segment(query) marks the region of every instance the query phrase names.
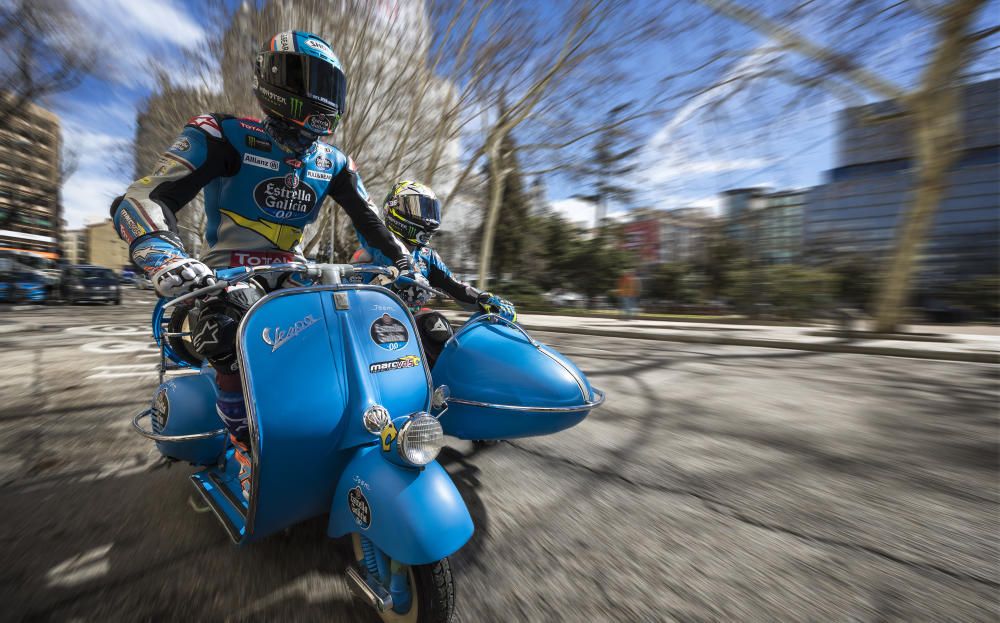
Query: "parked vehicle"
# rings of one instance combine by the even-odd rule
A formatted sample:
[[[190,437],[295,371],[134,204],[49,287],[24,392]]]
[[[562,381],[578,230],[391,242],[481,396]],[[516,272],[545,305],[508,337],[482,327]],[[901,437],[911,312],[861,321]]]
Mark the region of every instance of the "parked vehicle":
[[[136,289],[141,290],[153,290],[154,287],[151,281],[147,275],[143,273],[136,273],[133,278],[132,282]]]
[[[560,289],[556,289],[545,293],[544,297],[550,304],[556,307],[563,307],[582,308],[586,306],[586,297],[582,294],[575,292]]]
[[[51,278],[41,270],[33,268],[9,257],[0,257],[0,302],[15,303],[44,303],[49,299]]]
[[[434,368],[457,385],[455,398],[444,384],[433,390],[431,373],[410,312],[393,292],[378,286],[342,283],[343,278],[357,272],[391,274],[387,268],[370,266],[283,264],[216,271],[219,282],[155,306],[152,331],[162,350],[161,381],[150,408],[133,417],[134,430],[154,441],[162,455],[202,467],[190,480],[235,543],[250,543],[317,515],[328,514],[328,536],[351,536],[356,562],[346,573],[353,592],[388,621],[450,622],[454,608],[454,582],[448,558],[472,536],[474,524],[462,498],[447,472],[435,461],[448,429],[480,440],[548,433],[577,423],[604,398],[567,359],[531,339],[521,328],[494,315],[478,315],[452,338]],[[261,274],[295,271],[320,279],[321,285],[275,291],[256,302],[241,320],[237,334],[237,354],[247,405],[252,467],[249,492],[243,495],[233,448],[215,410],[215,385],[211,368],[200,364],[190,345],[186,320],[204,296],[221,294],[229,285]],[[196,372],[162,381],[167,359]],[[295,370],[295,393],[275,380]],[[574,387],[576,397],[544,386],[546,378],[563,388]],[[536,369],[515,370],[517,358]],[[501,352],[477,352],[484,346]]]
[[[63,267],[59,284],[59,293],[62,300],[71,304],[75,304],[86,301],[97,301],[116,304],[121,304],[121,291],[118,277],[113,270],[97,266],[81,265],[68,265]]]
[[[137,272],[131,269],[127,268],[123,268],[119,273],[119,282],[122,284],[132,284],[137,275]]]

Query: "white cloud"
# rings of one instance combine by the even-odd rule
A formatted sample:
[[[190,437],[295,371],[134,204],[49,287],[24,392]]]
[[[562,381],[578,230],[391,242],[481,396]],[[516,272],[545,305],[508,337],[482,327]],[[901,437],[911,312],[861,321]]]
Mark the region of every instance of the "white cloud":
[[[761,158],[738,158],[736,159],[720,159],[674,162],[663,162],[656,166],[651,167],[644,172],[645,182],[652,184],[659,184],[671,180],[711,175],[734,171],[759,169],[769,165],[771,161]]]
[[[109,211],[110,205],[113,198],[123,193],[129,182],[111,174],[97,175],[90,173],[79,172],[71,176],[63,188],[63,198],[64,212],[63,217],[67,222],[67,226],[72,229],[78,228],[88,223],[98,222],[110,216]]]
[[[115,24],[110,30],[115,42],[120,42],[123,37],[135,36],[148,43],[152,41],[168,43],[187,49],[199,44],[205,39],[205,29],[199,24],[182,8],[170,0],[160,0],[156,2],[129,0],[75,0],[74,4],[77,12],[97,25],[105,26],[96,32],[107,32],[109,21]],[[115,57],[123,57],[122,50],[118,48],[114,50]]]
[[[551,201],[549,206],[557,213],[564,218],[585,227],[590,228],[594,226],[596,215],[595,205],[591,202],[584,200],[570,197]],[[607,214],[607,218],[614,219],[621,219],[626,215],[626,211],[617,209],[610,209]]]

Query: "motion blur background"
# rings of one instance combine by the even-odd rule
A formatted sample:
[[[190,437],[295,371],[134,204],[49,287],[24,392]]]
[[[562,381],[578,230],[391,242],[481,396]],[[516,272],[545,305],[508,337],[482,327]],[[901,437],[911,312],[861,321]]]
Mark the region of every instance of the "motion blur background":
[[[527,327],[559,346],[611,390],[607,407],[569,435],[576,444],[502,445],[476,457],[458,452],[452,466],[475,473],[484,461],[512,479],[461,485],[495,506],[537,510],[523,489],[576,492],[580,516],[605,516],[625,487],[629,512],[612,527],[580,521],[577,538],[552,560],[558,569],[611,533],[649,546],[647,568],[683,551],[700,570],[708,550],[720,566],[700,585],[684,565],[659,570],[663,578],[645,589],[630,570],[589,609],[614,619],[791,620],[987,620],[997,615],[997,364],[1000,343],[1000,2],[979,0],[749,2],[745,0],[622,1],[304,0],[1,0],[0,7],[0,437],[3,508],[29,524],[40,485],[92,472],[114,478],[127,496],[76,488],[92,518],[101,515],[94,497],[142,500],[148,449],[126,433],[126,411],[146,400],[155,378],[144,328],[152,299],[112,228],[107,206],[134,179],[146,175],[189,118],[208,111],[259,117],[250,88],[254,53],[276,31],[302,29],[327,38],[344,65],[349,84],[346,116],[331,141],[352,156],[376,205],[397,178],[417,179],[434,188],[444,204],[444,225],[434,244],[457,275],[514,301]],[[122,546],[87,549],[59,541],[37,574],[18,562],[2,585],[30,616],[124,616],[121,578],[98,586],[114,599],[74,611],[89,580],[59,584],[50,573],[75,555],[104,558]],[[501,513],[477,546],[472,572],[498,574],[517,549],[560,544],[563,533],[539,520],[525,543]],[[558,582],[546,590],[531,576],[508,596],[465,617],[503,620],[501,609],[535,620],[576,608]],[[347,219],[329,199],[303,240],[310,259],[345,262],[357,245]],[[295,551],[264,592],[316,588],[305,537],[265,552]],[[117,275],[92,287],[121,309],[38,304],[74,302],[75,264],[111,268]],[[783,565],[784,538],[805,549],[832,548],[851,561],[837,572],[819,562],[823,596],[787,577],[811,577],[814,551]],[[205,247],[200,195],[179,217],[179,233],[193,254]],[[36,556],[23,524],[6,518],[2,538],[12,561]],[[145,544],[109,564],[174,563],[174,546]],[[275,597],[258,616],[310,618],[312,606]],[[208,618],[240,617],[190,586],[171,593],[214,610]],[[99,460],[78,444],[110,433]],[[614,549],[594,555],[594,567],[624,563]],[[704,515],[741,525],[699,531]],[[688,496],[664,509],[643,496]],[[62,529],[70,520],[51,508],[48,528]],[[168,604],[137,611],[154,618],[174,611]],[[769,483],[797,472],[802,478],[780,490]],[[636,525],[670,524],[651,537]],[[616,478],[640,462],[650,468]],[[46,582],[64,593],[36,592]],[[147,524],[124,521],[138,535]],[[741,486],[720,484],[722,471]],[[665,447],[678,454],[661,466]]]

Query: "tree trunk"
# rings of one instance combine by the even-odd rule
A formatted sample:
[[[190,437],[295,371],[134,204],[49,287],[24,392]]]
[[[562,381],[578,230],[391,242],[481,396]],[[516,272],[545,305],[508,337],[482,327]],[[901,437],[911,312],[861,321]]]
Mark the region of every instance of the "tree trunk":
[[[894,254],[885,275],[876,309],[876,331],[888,333],[896,331],[903,320],[903,312],[908,302],[914,274],[922,247],[926,239],[936,211],[947,189],[947,175],[957,156],[961,127],[959,116],[960,98],[960,86],[933,93],[924,93],[914,102],[915,175],[913,206],[902,217]]]
[[[481,290],[485,290],[488,286],[488,276],[493,250],[495,230],[498,223],[506,168],[500,158],[501,146],[500,137],[491,137],[490,141],[486,150],[490,176],[490,186],[489,201],[486,218],[483,225],[483,237],[481,242],[479,276],[477,287]]]

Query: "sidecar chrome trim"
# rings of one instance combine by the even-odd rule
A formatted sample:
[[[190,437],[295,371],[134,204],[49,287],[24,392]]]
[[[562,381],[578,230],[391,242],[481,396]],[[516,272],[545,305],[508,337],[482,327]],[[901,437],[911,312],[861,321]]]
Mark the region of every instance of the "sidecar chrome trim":
[[[143,428],[139,421],[146,417],[151,417],[152,409],[146,409],[135,416],[132,421],[132,427],[137,433],[146,438],[159,442],[182,442],[209,439],[226,433],[226,429],[221,429],[214,431],[182,435],[167,435],[159,434]]]
[[[547,413],[558,412],[573,412],[592,409],[597,407],[604,403],[606,396],[605,392],[596,388],[591,387],[595,398],[580,405],[565,407],[539,407],[516,405],[508,405],[467,400],[453,397],[449,399],[449,403],[461,404],[479,407],[489,408],[512,411],[527,412],[543,412]]]
[[[416,327],[416,323],[410,310],[398,295],[387,288],[367,284],[341,283],[340,284],[303,286],[274,290],[254,303],[241,320],[237,331],[236,348],[242,386],[247,413],[247,423],[251,446],[251,472],[249,498],[245,521],[244,540],[253,536],[258,499],[260,443],[256,412],[246,371],[244,345],[247,338],[246,329],[248,320],[258,307],[278,297],[306,292],[375,289],[384,292],[397,301],[410,320],[411,326]],[[428,399],[427,410],[434,387],[433,382],[421,340],[416,341],[425,373]]]

